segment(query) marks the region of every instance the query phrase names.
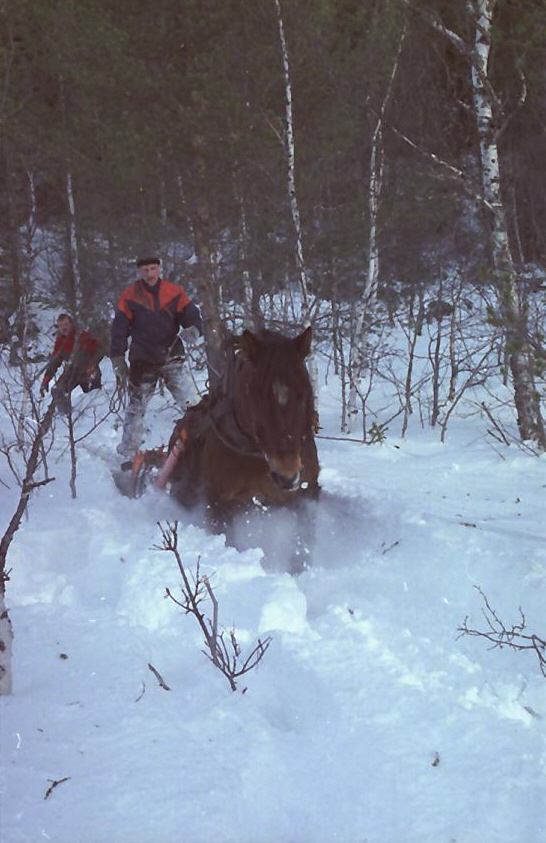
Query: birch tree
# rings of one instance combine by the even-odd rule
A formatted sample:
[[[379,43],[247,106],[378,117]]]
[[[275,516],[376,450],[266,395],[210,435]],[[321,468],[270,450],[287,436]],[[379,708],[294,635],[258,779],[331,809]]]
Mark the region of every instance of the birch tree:
[[[392,93],[393,84],[398,70],[400,55],[406,34],[405,26],[399,40],[387,86],[375,124],[372,135],[368,189],[368,210],[369,214],[368,233],[368,262],[364,287],[362,294],[356,308],[354,339],[350,349],[349,372],[350,384],[346,428],[349,433],[353,431],[358,411],[357,401],[361,391],[361,382],[366,360],[366,344],[371,315],[376,305],[380,270],[379,259],[378,218],[381,193],[383,186],[384,163],[383,128],[385,112]]]
[[[295,145],[293,125],[292,100],[292,87],[288,49],[285,34],[280,0],[275,0],[282,57],[285,93],[285,136],[287,171],[287,187],[296,245],[296,259],[302,303],[301,307],[302,315],[302,322],[304,326],[311,325],[312,319],[307,269],[304,256],[302,226],[296,188],[295,169]],[[318,378],[318,366],[312,350],[307,359],[307,363],[315,395],[317,390]]]
[[[0,542],[0,695],[11,695],[13,686],[11,657],[12,653],[13,630],[5,600],[6,585],[9,580],[10,571],[7,565],[8,551],[28,507],[31,494],[33,490],[54,480],[46,476],[44,480],[36,482],[34,478],[43,460],[44,442],[51,428],[56,403],[53,397],[43,417],[39,419],[37,407],[34,403],[32,417],[34,432],[29,454],[24,454],[22,439],[17,442],[17,450],[23,452],[25,472],[20,482],[21,491],[18,503]],[[20,410],[11,404],[12,397],[6,389],[8,415],[15,410],[15,415],[19,416]],[[26,397],[27,391],[26,384],[23,388],[23,401]],[[11,423],[16,427],[14,418]],[[6,387],[5,383],[1,386]]]
[[[535,360],[529,337],[525,296],[514,260],[504,199],[503,181],[499,157],[499,138],[509,119],[491,81],[491,57],[493,42],[494,16],[498,0],[468,0],[467,7],[471,40],[467,41],[443,23],[433,12],[416,7],[411,0],[401,0],[406,6],[415,10],[428,21],[432,28],[446,38],[469,63],[473,110],[477,135],[482,184],[479,199],[489,220],[489,235],[493,274],[498,303],[498,308],[505,334],[508,360],[512,380],[518,427],[521,439],[534,441],[542,450],[546,449],[546,437],[534,375]],[[521,98],[525,98],[526,90],[523,80]]]
[[[304,257],[302,227],[296,188],[295,169],[295,147],[293,123],[292,98],[292,87],[288,49],[285,34],[280,0],[275,0],[282,57],[285,92],[285,136],[287,171],[287,187],[296,245],[296,261],[302,298],[302,317],[304,325],[310,325],[309,285],[306,265]]]
[[[499,306],[505,327],[507,348],[514,389],[514,395],[520,433],[522,440],[534,440],[542,449],[546,449],[546,436],[540,409],[540,402],[534,379],[534,357],[528,338],[526,307],[520,282],[515,266],[509,235],[505,209],[501,192],[501,177],[498,146],[499,133],[506,119],[501,105],[492,87],[488,76],[492,43],[493,16],[497,0],[473,0],[472,7],[474,18],[474,42],[472,50],[472,86],[480,152],[484,198],[490,211],[491,223],[491,246],[499,298]]]

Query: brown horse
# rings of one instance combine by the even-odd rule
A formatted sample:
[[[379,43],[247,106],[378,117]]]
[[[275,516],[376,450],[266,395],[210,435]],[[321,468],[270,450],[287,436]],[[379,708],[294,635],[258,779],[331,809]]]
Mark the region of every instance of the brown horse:
[[[219,526],[223,526],[235,511],[251,504],[290,506],[305,499],[318,497],[319,466],[314,436],[316,421],[313,392],[305,361],[310,350],[312,331],[309,327],[293,339],[271,331],[261,331],[258,335],[246,330],[234,340],[232,356],[227,371],[222,395],[213,397],[197,414],[192,409],[177,427],[170,443],[171,450],[180,436],[186,444],[173,473],[172,491],[184,503],[188,503],[188,491],[198,491]]]

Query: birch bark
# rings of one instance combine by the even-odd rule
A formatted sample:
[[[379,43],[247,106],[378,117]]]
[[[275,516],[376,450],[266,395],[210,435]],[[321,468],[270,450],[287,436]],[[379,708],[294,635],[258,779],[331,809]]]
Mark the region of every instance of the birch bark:
[[[384,163],[383,126],[385,111],[390,98],[399,63],[400,54],[406,34],[404,27],[397,49],[386,90],[372,136],[370,160],[370,175],[368,187],[368,204],[369,218],[368,241],[368,262],[364,290],[356,308],[354,341],[351,347],[348,371],[350,381],[346,428],[347,432],[353,432],[358,412],[357,401],[361,392],[361,382],[366,361],[366,343],[371,315],[376,305],[379,277],[378,215],[383,182]]]
[[[223,376],[225,354],[224,350],[225,332],[221,312],[221,298],[216,259],[212,241],[211,224],[212,214],[206,193],[206,170],[203,138],[196,132],[192,138],[192,142],[197,178],[194,201],[192,203],[192,226],[194,238],[195,252],[199,267],[199,285],[200,301],[204,316],[204,325],[209,385],[214,390],[221,382]]]
[[[292,100],[292,89],[288,51],[283,22],[280,0],[275,0],[279,30],[279,36],[281,45],[285,91],[285,118],[286,122],[285,133],[287,160],[288,193],[296,243],[296,260],[302,297],[302,316],[305,325],[310,324],[309,287],[306,266],[304,256],[301,220],[297,196],[295,178],[295,149],[293,125]]]
[[[78,307],[78,292],[81,291],[81,279],[76,216],[72,174],[69,169],[67,172],[67,196],[68,218],[69,240],[69,266],[70,288],[70,303],[73,315],[76,315]]]
[[[253,330],[257,328],[259,324],[259,316],[254,313],[254,305],[255,301],[250,274],[248,267],[248,249],[249,237],[247,219],[244,196],[236,166],[233,173],[234,188],[234,193],[239,209],[239,231],[238,235],[239,257],[242,268],[243,300],[243,321],[244,327]]]
[[[288,194],[295,237],[296,251],[296,258],[302,301],[302,322],[305,326],[310,325],[312,321],[307,270],[304,256],[302,227],[296,188],[295,171],[295,146],[293,126],[292,99],[292,89],[289,58],[281,7],[280,0],[275,0],[282,56],[285,88],[285,137],[287,161],[287,178]],[[307,358],[307,364],[315,395],[317,390],[318,380],[318,370],[316,358],[312,347],[311,351]]]
[[[525,305],[523,301],[510,243],[505,209],[501,192],[501,177],[496,127],[499,115],[495,115],[494,95],[488,77],[492,40],[493,16],[497,0],[472,0],[471,6],[475,19],[475,28],[471,70],[474,105],[479,143],[484,198],[490,211],[491,223],[491,246],[500,306],[506,333],[506,340],[520,435],[523,440],[534,440],[542,449],[546,449],[546,436],[540,409],[540,402],[533,375],[533,354],[528,342],[528,330]]]
[[[81,289],[81,280],[75,204],[72,171],[68,165],[66,174],[67,219],[68,223],[68,242],[69,298],[70,307],[73,316],[77,316],[78,308],[78,293]],[[68,133],[68,119],[64,78],[59,75],[59,89],[63,127]]]
[[[529,340],[526,307],[512,252],[503,194],[498,145],[499,132],[506,121],[501,104],[491,84],[489,65],[492,46],[493,20],[498,0],[467,0],[467,9],[474,42],[469,45],[456,33],[447,27],[426,8],[414,6],[413,0],[399,0],[403,5],[417,12],[438,32],[448,39],[470,63],[473,103],[478,139],[482,186],[481,195],[477,196],[490,220],[490,241],[495,284],[506,340],[508,364],[512,378],[518,427],[521,440],[533,440],[542,450],[546,450],[546,434],[540,408],[540,399],[534,380],[534,353]],[[524,86],[520,104],[526,95]]]

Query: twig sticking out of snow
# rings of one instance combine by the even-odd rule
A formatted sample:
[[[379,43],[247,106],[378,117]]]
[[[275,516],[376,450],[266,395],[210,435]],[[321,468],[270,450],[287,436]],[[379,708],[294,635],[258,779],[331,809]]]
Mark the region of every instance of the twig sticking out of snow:
[[[155,549],[171,552],[175,557],[182,579],[182,599],[176,599],[167,587],[166,596],[183,609],[186,614],[192,614],[196,619],[204,636],[206,649],[202,652],[227,679],[233,692],[237,689],[236,680],[257,666],[273,640],[269,637],[263,640],[259,639],[255,647],[241,664],[241,650],[233,628],[227,633],[227,641],[225,631],[218,633],[218,603],[208,578],[200,572],[200,559],[197,560],[195,575],[191,575],[191,582],[178,550],[178,522],[168,523],[165,528],[158,522],[162,534],[163,544]],[[201,611],[200,606],[207,597],[211,600],[213,611],[212,621]]]
[[[468,628],[468,615],[458,629],[459,637],[465,635],[481,637],[492,643],[492,649],[507,647],[517,651],[530,650],[534,651],[537,656],[542,675],[546,678],[546,639],[540,637],[535,634],[526,634],[526,619],[521,607],[519,607],[520,621],[508,628],[500,618],[497,613],[491,606],[485,594],[479,586],[474,586],[483,599],[485,606],[482,610],[487,626],[486,630],[479,630]]]
[[[67,781],[72,777],[65,777],[58,780],[47,780],[51,782],[50,786],[45,793],[44,800],[48,799],[54,789],[62,783]]]

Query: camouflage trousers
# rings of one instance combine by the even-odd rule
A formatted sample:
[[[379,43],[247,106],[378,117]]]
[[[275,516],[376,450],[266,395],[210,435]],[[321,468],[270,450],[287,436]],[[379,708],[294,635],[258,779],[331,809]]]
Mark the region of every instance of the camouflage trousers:
[[[128,403],[125,416],[121,443],[117,447],[118,453],[128,458],[132,457],[141,446],[143,441],[143,428],[145,413],[160,378],[171,394],[183,414],[190,405],[195,403],[200,399],[186,362],[180,358],[175,358],[162,365],[155,365],[140,361],[131,362],[128,392]]]

